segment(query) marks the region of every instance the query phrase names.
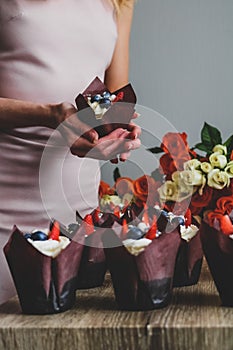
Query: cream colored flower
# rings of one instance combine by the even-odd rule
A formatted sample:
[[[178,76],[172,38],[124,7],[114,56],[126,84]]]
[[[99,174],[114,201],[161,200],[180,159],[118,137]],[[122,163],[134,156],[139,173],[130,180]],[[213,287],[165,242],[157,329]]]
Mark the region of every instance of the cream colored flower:
[[[185,184],[191,186],[202,186],[206,181],[205,177],[202,173],[201,171],[197,170],[190,171],[186,170],[186,171],[181,172],[181,174],[180,174]]]
[[[227,153],[227,147],[223,145],[219,144],[217,144],[213,149],[212,151],[215,153],[218,153],[222,155],[226,155]]]
[[[213,168],[213,166],[208,162],[205,162],[201,163],[201,170],[205,173],[209,173]]]
[[[222,155],[217,152],[216,152],[212,154],[211,154],[209,158],[209,160],[211,164],[213,167],[217,167],[221,169],[225,167],[227,163],[227,159],[225,155]]]
[[[233,179],[233,160],[229,162],[224,170],[225,170],[225,171],[231,179],[232,177]]]
[[[193,159],[186,161],[184,164],[184,170],[190,170],[192,171],[198,169],[200,167],[201,163],[199,160],[195,159]]]
[[[107,208],[111,203],[115,206],[117,206],[121,204],[121,200],[120,197],[119,197],[115,195],[105,195],[101,198],[100,203],[101,208]]]
[[[230,178],[226,172],[219,169],[214,169],[208,173],[208,185],[213,188],[218,189],[222,189],[226,186],[229,186],[230,182]]]
[[[178,198],[178,188],[176,183],[172,181],[166,181],[158,190],[160,197],[161,202],[172,201],[176,201]]]
[[[172,174],[172,180],[176,183],[177,187],[178,193],[177,201],[181,201],[191,196],[195,190],[194,186],[186,181],[185,180],[183,176],[184,171],[177,171]]]

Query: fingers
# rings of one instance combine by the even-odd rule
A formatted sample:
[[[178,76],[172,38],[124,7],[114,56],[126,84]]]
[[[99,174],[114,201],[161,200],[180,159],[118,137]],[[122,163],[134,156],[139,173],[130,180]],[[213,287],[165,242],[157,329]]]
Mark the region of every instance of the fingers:
[[[82,136],[86,139],[91,142],[95,142],[97,141],[99,137],[97,132],[92,128],[80,120],[77,113],[74,113],[71,115],[60,125],[61,129],[64,127],[64,128],[69,129],[71,133],[69,133],[70,137],[72,134],[72,140],[74,143],[75,138],[77,138],[77,136]]]
[[[138,138],[141,134],[141,128],[137,125],[133,124],[135,123],[130,123],[129,125],[128,123],[127,130],[130,132],[128,137],[132,139],[134,139]]]
[[[82,137],[75,141],[71,148],[71,153],[80,157],[85,157],[104,160],[108,160],[112,159],[115,163],[118,154],[125,153],[129,151],[140,147],[140,139],[134,140],[129,140],[122,138],[113,139],[114,138],[107,136],[100,139],[94,144],[89,142],[89,141]],[[120,132],[116,132],[116,134],[118,133]]]
[[[125,162],[130,156],[131,152],[127,152],[120,154],[120,158],[119,158],[121,162]]]

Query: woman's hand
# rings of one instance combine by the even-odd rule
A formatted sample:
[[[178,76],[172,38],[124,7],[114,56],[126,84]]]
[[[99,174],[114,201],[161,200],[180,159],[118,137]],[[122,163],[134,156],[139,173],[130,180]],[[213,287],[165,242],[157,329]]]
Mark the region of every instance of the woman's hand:
[[[140,128],[132,123],[128,125],[127,130],[119,128],[115,130],[106,136],[100,138],[97,132],[89,126],[79,120],[76,108],[71,103],[64,103],[54,106],[55,123],[54,128],[56,127],[65,139],[70,148],[72,154],[81,157],[85,157],[103,160],[107,160],[116,159],[119,154],[121,159],[126,160],[129,154],[129,151],[140,147],[140,141],[138,137],[140,134]]]

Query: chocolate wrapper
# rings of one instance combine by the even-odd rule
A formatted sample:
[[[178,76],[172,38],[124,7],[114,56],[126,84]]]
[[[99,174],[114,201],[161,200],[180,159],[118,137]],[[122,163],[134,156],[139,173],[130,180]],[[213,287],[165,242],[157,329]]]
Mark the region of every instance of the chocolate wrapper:
[[[134,107],[136,103],[136,96],[131,84],[129,84],[116,91],[111,93],[116,95],[120,92],[123,92],[124,95],[122,100],[114,103],[112,105],[103,116],[101,119],[97,119],[94,112],[87,102],[85,96],[89,95],[93,96],[97,94],[101,94],[105,91],[109,92],[107,88],[101,81],[97,76],[87,88],[83,93],[78,95],[75,100],[77,108],[79,112],[78,115],[80,120],[94,128],[95,128],[101,137],[108,134],[112,131],[118,128],[125,128],[132,118],[135,111]]]
[[[102,233],[106,230],[97,228],[96,231],[85,239],[85,245],[83,251],[81,262],[76,282],[76,289],[84,289],[97,287],[102,285],[104,281],[105,275],[107,269],[105,256],[103,248],[102,239],[101,241]]]
[[[203,222],[200,227],[201,241],[202,241],[203,249],[209,268],[213,278],[221,299],[223,306],[233,307],[233,285],[232,281],[233,277],[233,240],[219,231],[214,228],[210,227],[207,223]]]
[[[115,222],[119,222],[121,220],[112,213],[103,213],[97,222],[95,218],[94,211],[91,213],[96,230],[97,231],[85,238],[85,244],[84,248],[81,262],[76,282],[76,289],[85,289],[98,287],[103,285],[104,280],[107,268],[105,256],[103,248],[102,239],[102,235],[106,228],[111,228]],[[80,214],[76,211],[76,215],[80,223],[84,221]]]
[[[10,239],[4,248],[4,252],[16,287],[23,313],[28,314],[50,314],[62,312],[71,308],[75,301],[75,286],[77,270],[79,269],[83,248],[84,235],[83,228],[81,226],[74,236],[75,241],[71,241],[69,245],[55,258],[49,257],[41,253],[28,242],[24,237],[23,233],[15,226],[14,227]]]
[[[176,260],[173,284],[174,287],[180,287],[193,285],[197,283],[199,279],[201,270],[203,257],[203,253],[200,236],[200,232],[198,232],[195,237],[194,237],[188,242],[182,239],[178,252]]]
[[[137,256],[131,255],[123,245],[122,247],[122,242],[114,231],[109,229],[103,235],[104,248],[107,261],[107,265],[110,271],[112,279],[116,300],[120,309],[127,310],[147,310],[160,308],[166,306],[169,302],[171,298],[173,278],[175,262],[180,242],[180,233],[176,230],[167,234],[163,234],[158,238],[153,240],[151,244],[141,253]]]

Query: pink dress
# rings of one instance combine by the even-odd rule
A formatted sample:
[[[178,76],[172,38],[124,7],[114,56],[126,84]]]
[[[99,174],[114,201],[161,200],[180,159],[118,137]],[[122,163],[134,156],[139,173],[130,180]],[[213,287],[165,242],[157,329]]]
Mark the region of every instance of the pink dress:
[[[77,94],[83,91],[88,84],[98,75],[102,80],[106,69],[110,63],[116,42],[117,32],[113,8],[108,0],[1,0],[0,5],[0,97],[34,101],[40,103],[56,103],[66,101],[73,103]],[[60,133],[55,133],[52,143],[56,142],[55,147],[45,146],[51,134],[51,130],[43,127],[30,127],[0,133],[0,262],[1,266],[0,275],[0,304],[15,293],[9,272],[2,249],[8,238],[13,225],[17,224],[20,229],[27,231],[37,228],[48,227],[50,218],[54,217],[66,224],[75,221],[75,209],[85,214],[97,205],[97,192],[99,180],[99,169],[97,160],[81,159],[72,155],[68,150],[60,146]]]

